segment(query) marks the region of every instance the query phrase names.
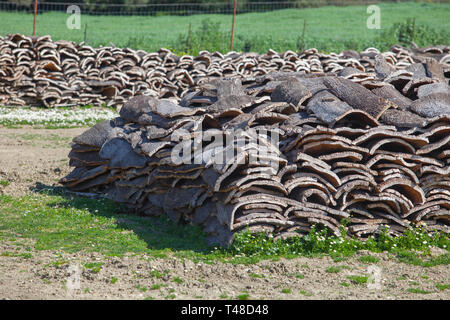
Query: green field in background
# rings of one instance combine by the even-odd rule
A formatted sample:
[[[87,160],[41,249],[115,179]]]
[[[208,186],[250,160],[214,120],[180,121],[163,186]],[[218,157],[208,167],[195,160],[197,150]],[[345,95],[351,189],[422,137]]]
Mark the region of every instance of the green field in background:
[[[440,35],[437,40],[450,44],[450,3],[389,3],[379,5],[381,9],[381,30],[371,30],[366,28],[366,21],[369,16],[366,12],[367,6],[348,6],[342,7],[330,6],[318,8],[298,9],[290,9],[261,13],[238,14],[236,21],[235,50],[265,52],[270,48],[280,51],[289,49],[297,50],[304,23],[306,19],[305,47],[315,47],[325,51],[340,51],[344,49],[361,49],[377,45],[382,46],[395,40],[380,39],[381,35],[395,24],[404,22],[409,18],[415,18],[416,26],[426,26],[437,31]],[[37,20],[37,35],[51,34],[53,40],[62,39],[83,42],[85,25],[87,25],[87,43],[95,47],[112,43],[117,46],[153,51],[163,47],[180,50],[180,35],[187,36],[190,23],[193,33],[198,30],[205,19],[220,23],[220,32],[229,34],[231,27],[232,15],[157,16],[105,16],[81,15],[81,30],[71,30],[66,27],[66,20],[70,14],[58,13],[39,14]],[[31,14],[8,12],[0,12],[0,36],[15,33],[19,33],[28,35],[32,33],[33,18]],[[418,39],[419,44],[432,44],[434,39]],[[224,43],[218,50],[223,51],[229,47],[229,43]]]

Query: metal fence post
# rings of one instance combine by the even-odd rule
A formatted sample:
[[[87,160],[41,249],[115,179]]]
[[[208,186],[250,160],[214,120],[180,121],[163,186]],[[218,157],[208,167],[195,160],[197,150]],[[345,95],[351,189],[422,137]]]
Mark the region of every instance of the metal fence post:
[[[235,20],[236,12],[237,0],[235,0],[234,3],[233,16],[232,27],[231,40],[230,51],[233,51],[233,44],[234,36]]]
[[[34,15],[33,30],[33,36],[35,36],[36,28],[36,22],[37,10],[37,6],[38,2],[39,1],[35,0],[34,7]]]

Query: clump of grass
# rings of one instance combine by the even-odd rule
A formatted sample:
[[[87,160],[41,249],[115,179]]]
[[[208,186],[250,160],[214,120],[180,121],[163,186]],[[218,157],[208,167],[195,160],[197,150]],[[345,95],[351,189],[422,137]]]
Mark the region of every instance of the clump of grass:
[[[251,272],[250,274],[249,272],[249,276],[253,278],[265,278],[265,277],[263,274],[259,274]]]
[[[5,251],[0,254],[0,256],[9,257],[21,257],[25,259],[29,259],[32,258],[32,254],[30,253],[17,253]]]
[[[290,288],[284,288],[280,291],[285,294],[290,294],[292,292]]]
[[[450,285],[449,284],[445,284],[437,283],[435,284],[438,289],[442,291],[449,289],[450,289]]]
[[[174,282],[178,284],[184,283],[183,282],[183,281],[180,277],[176,277],[172,279],[172,282]]]
[[[237,296],[238,301],[239,300],[248,300],[250,296],[248,293],[244,293]]]
[[[310,292],[302,289],[302,290],[299,291],[299,295],[300,294],[308,297],[313,295],[314,294]]]
[[[304,275],[298,272],[293,272],[295,273],[288,273],[287,276],[290,277],[294,277],[298,279],[304,279]]]
[[[147,287],[139,285],[137,285],[134,287],[140,291],[145,292],[149,289]]]
[[[340,282],[340,285],[345,287],[349,287],[350,285],[350,283],[343,281],[344,282]]]
[[[422,294],[430,294],[431,292],[421,289],[417,288],[408,288],[407,291],[411,293]]]
[[[344,269],[349,269],[349,267],[347,266],[341,265],[343,266],[332,266],[326,269],[326,272],[329,273],[338,273]]]
[[[159,279],[163,277],[163,273],[159,272],[161,271],[156,270],[152,270],[151,272],[150,270],[150,276],[154,277],[155,278]]]
[[[155,284],[153,285],[148,289],[153,290],[158,290],[165,286],[164,284]]]
[[[347,276],[347,279],[351,281],[352,283],[360,285],[365,284],[366,284],[369,278],[368,276],[350,275],[351,276]]]
[[[370,255],[365,255],[360,257],[359,256],[359,261],[365,264],[374,264],[379,262],[380,260],[380,258]]]
[[[99,262],[89,262],[91,263],[86,263],[85,262],[84,267],[88,269],[92,272],[95,273],[99,273],[101,269],[104,264],[105,263]]]
[[[0,184],[1,186],[5,186],[5,187],[9,185],[11,183],[7,180],[0,180]]]
[[[113,284],[117,283],[118,279],[118,278],[113,276],[112,278],[111,276],[110,283]]]

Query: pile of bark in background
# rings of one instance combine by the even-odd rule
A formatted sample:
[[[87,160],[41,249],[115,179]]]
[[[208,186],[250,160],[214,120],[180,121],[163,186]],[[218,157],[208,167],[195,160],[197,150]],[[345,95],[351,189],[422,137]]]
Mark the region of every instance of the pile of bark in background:
[[[409,49],[394,45],[388,52],[380,54],[386,62],[380,74],[374,74],[374,68],[379,62],[376,58],[380,52],[374,48],[369,48],[363,52],[348,51],[327,54],[319,53],[315,48],[299,53],[291,51],[280,53],[271,50],[264,54],[230,52],[226,54],[204,51],[195,57],[186,55],[179,57],[165,49],[150,53],[145,51],[126,48],[106,47],[93,48],[83,43],[79,44],[62,40],[52,41],[50,36],[34,37],[12,34],[0,39],[0,105],[17,106],[44,106],[48,107],[89,105],[100,106],[104,105],[120,107],[132,97],[140,95],[149,95],[161,98],[172,98],[178,101],[192,88],[208,82],[213,78],[236,76],[260,76],[271,72],[338,73],[351,80],[371,88],[377,76],[383,76],[395,70],[384,82],[404,87],[407,94],[414,94],[418,85],[430,80],[430,75],[435,69],[416,68],[414,63],[422,63],[427,58],[432,57],[442,66],[444,74],[448,77],[450,73],[450,46],[436,46],[420,49]]]

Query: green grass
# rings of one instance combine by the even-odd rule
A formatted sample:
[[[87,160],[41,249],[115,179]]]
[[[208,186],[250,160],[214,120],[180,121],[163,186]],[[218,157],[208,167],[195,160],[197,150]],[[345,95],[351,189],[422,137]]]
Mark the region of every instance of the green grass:
[[[301,290],[300,289],[299,294],[309,297],[313,295],[314,294],[310,292],[305,290]]]
[[[147,287],[139,285],[136,285],[135,288],[142,292],[146,292],[148,289]]]
[[[326,272],[329,273],[338,273],[344,269],[349,269],[349,267],[347,266],[341,265],[343,266],[332,266],[326,269]]]
[[[183,281],[180,277],[176,277],[172,279],[172,282],[174,282],[178,284],[184,283],[183,282]]]
[[[3,186],[7,186],[11,183],[9,181],[5,180],[0,180],[0,185]]]
[[[298,279],[304,279],[304,275],[300,273],[296,272],[292,273],[288,273],[287,276],[292,277],[294,277]]]
[[[166,285],[163,284],[155,284],[151,286],[150,289],[151,290],[158,290]]]
[[[351,282],[355,284],[362,285],[362,284],[366,284],[369,278],[370,277],[366,276],[350,275],[352,276],[347,276],[347,279]]]
[[[265,278],[265,277],[263,274],[259,274],[251,272],[250,274],[249,272],[249,276],[253,278]]]
[[[437,288],[441,291],[443,291],[449,289],[450,289],[450,285],[449,284],[445,284],[437,283],[435,284]]]
[[[281,293],[287,294],[291,294],[292,292],[293,291],[289,288],[283,288],[281,291]]]
[[[271,48],[279,51],[289,49],[294,50],[298,48],[304,21],[306,20],[305,47],[315,47],[327,51],[340,51],[346,49],[361,49],[376,45],[386,45],[395,34],[386,34],[395,23],[405,21],[409,18],[415,18],[417,32],[420,36],[420,26],[426,26],[438,31],[429,38],[423,37],[424,42],[445,40],[448,45],[450,25],[449,15],[450,4],[416,3],[384,3],[379,5],[381,9],[381,30],[371,30],[366,28],[366,21],[369,16],[366,12],[367,6],[345,6],[341,7],[331,6],[298,10],[293,9],[281,10],[271,12],[238,14],[236,18],[234,49],[238,51],[242,50],[264,52]],[[173,47],[182,52],[190,23],[194,33],[201,28],[202,22],[207,18],[218,23],[217,32],[226,36],[220,44],[222,37],[215,37],[209,43],[218,47],[202,49],[215,49],[223,52],[229,50],[229,37],[231,22],[231,15],[158,16],[105,16],[83,15],[81,21],[83,27],[79,30],[71,30],[66,27],[67,14],[52,12],[37,15],[37,35],[50,34],[54,40],[64,39],[79,42],[84,40],[84,25],[87,24],[87,43],[93,46],[108,45],[113,44],[120,47],[128,46],[149,51],[155,51],[162,47]],[[2,36],[13,33],[19,33],[31,35],[33,14],[9,12],[0,12],[0,28]],[[416,40],[420,43],[421,39]]]
[[[105,263],[97,262],[92,262],[90,263],[86,263],[85,262],[84,267],[90,270],[94,273],[99,273],[101,269],[104,264]]]
[[[380,259],[376,257],[369,255],[364,255],[359,258],[359,261],[365,264],[374,264],[378,262],[379,262]]]
[[[162,278],[164,274],[156,270],[152,270],[150,273],[150,277],[151,276],[158,279]]]
[[[310,233],[302,237],[278,240],[263,234],[252,234],[247,231],[237,234],[233,243],[229,248],[211,247],[206,244],[205,235],[198,226],[176,224],[164,216],[158,218],[124,214],[127,210],[106,199],[93,199],[75,196],[57,188],[52,190],[43,190],[20,197],[0,195],[0,241],[13,243],[28,250],[48,250],[70,252],[97,252],[107,256],[121,256],[126,253],[143,254],[145,259],[162,258],[173,256],[198,262],[211,263],[215,261],[250,264],[266,259],[292,258],[302,256],[338,255],[348,257],[360,250],[379,252],[386,250],[403,262],[423,266],[447,265],[450,261],[448,250],[450,243],[448,236],[442,233],[429,233],[419,229],[410,229],[401,237],[395,238],[383,233],[378,238],[371,238],[364,242],[346,236],[336,237],[326,229],[319,230],[314,227]],[[447,249],[447,253],[434,257],[430,255],[428,244]],[[83,266],[96,273],[101,270],[103,262],[89,262]],[[164,276],[164,272],[151,271],[150,276],[158,279]],[[329,267],[326,272],[338,272],[345,266]],[[30,252],[19,252],[23,258],[32,257]],[[304,275],[293,272],[290,276],[302,279]],[[256,273],[250,277],[259,277]]]
[[[250,296],[248,293],[244,293],[237,296],[238,301],[239,300],[248,300]]]
[[[432,292],[430,292],[422,289],[416,288],[408,288],[407,291],[411,293],[422,294],[428,294]]]

